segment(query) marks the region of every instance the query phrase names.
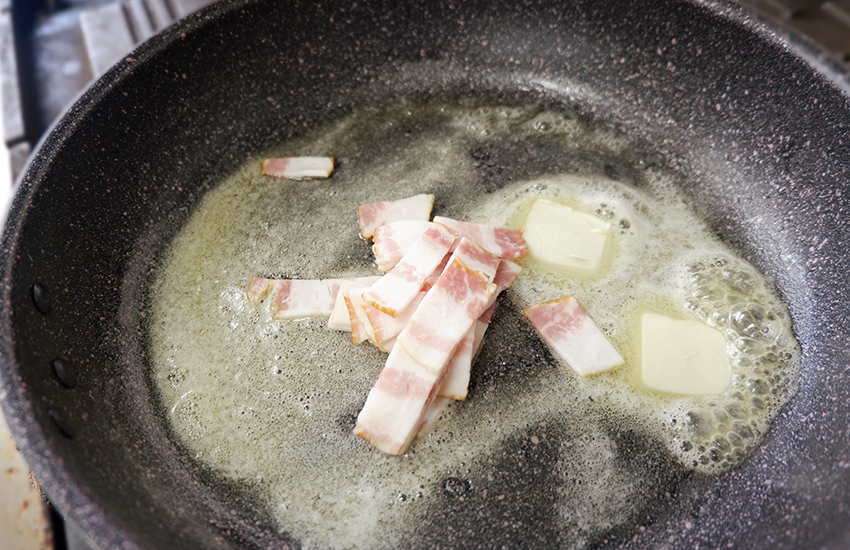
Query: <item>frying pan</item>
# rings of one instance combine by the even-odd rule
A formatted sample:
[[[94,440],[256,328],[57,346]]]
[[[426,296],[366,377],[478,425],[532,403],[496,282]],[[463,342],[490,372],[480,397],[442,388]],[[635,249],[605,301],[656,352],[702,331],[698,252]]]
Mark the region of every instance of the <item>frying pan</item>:
[[[271,521],[259,501],[195,464],[169,434],[150,381],[144,312],[159,258],[200,199],[249,155],[364,105],[380,105],[403,97],[472,96],[560,105],[588,124],[617,129],[682,177],[682,187],[692,206],[712,228],[769,277],[788,306],[803,353],[800,391],[775,421],[764,443],[743,465],[721,476],[676,476],[625,524],[612,527],[585,545],[610,548],[841,548],[850,545],[850,321],[844,284],[850,267],[846,250],[850,224],[850,102],[845,92],[762,26],[726,2],[662,0],[638,4],[624,0],[437,1],[254,1],[225,2],[202,10],[139,47],[96,82],[52,129],[21,180],[3,233],[1,351],[4,412],[32,470],[53,503],[103,548],[298,548],[300,543]],[[513,531],[481,514],[454,507],[460,530],[448,520],[413,529],[409,547],[570,547],[569,534],[552,531],[545,499],[527,498],[513,512]],[[515,466],[522,491],[545,489],[532,473],[547,457],[530,453]]]

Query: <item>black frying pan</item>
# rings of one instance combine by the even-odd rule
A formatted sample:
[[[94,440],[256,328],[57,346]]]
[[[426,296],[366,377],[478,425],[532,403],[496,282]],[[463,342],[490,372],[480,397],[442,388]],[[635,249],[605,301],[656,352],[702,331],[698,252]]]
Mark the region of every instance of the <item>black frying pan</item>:
[[[4,410],[21,448],[50,499],[103,548],[298,547],[298,543],[272,525],[259,502],[198,467],[169,436],[148,380],[144,312],[157,260],[203,194],[252,153],[364,105],[379,105],[401,97],[472,96],[560,105],[589,123],[619,129],[680,175],[694,208],[722,235],[771,278],[789,306],[804,355],[800,392],[775,422],[766,442],[742,467],[719,477],[679,476],[626,524],[615,526],[586,544],[597,547],[838,548],[850,545],[850,349],[846,287],[850,209],[850,102],[845,94],[764,29],[727,3],[665,0],[638,5],[625,1],[445,2],[226,2],[197,13],[131,53],[87,91],[50,133],[22,179],[3,234],[2,382]],[[464,529],[447,536],[450,519],[414,530],[410,547],[569,547],[569,534],[549,530],[545,500],[526,499],[515,511],[516,530],[505,530],[484,514],[455,516]],[[528,455],[528,462],[545,464],[546,456]]]

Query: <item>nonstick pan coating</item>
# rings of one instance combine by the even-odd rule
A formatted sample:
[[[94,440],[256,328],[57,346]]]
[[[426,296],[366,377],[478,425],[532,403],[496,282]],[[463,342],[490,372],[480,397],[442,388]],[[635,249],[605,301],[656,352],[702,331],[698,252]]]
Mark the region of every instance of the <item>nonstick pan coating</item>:
[[[666,0],[637,4],[623,0],[492,2],[280,2],[262,0],[216,4],[158,35],[117,64],[78,100],[47,137],[20,183],[2,238],[2,373],[4,410],[21,448],[49,498],[103,548],[254,548],[300,546],[271,525],[260,504],[235,488],[215,483],[169,438],[148,382],[144,311],[158,259],[202,195],[251,154],[363,105],[377,105],[402,97],[477,96],[561,105],[587,122],[620,130],[681,176],[693,207],[727,240],[772,280],[789,307],[803,353],[801,390],[776,421],[764,444],[743,466],[719,477],[686,476],[638,519],[589,544],[596,547],[648,548],[721,547],[751,548],[844,547],[850,544],[850,341],[850,318],[845,291],[850,200],[850,102],[845,94],[767,31],[728,3]],[[410,546],[497,546],[498,539],[483,532],[451,540],[430,532]],[[558,546],[558,540],[515,539],[510,547]]]

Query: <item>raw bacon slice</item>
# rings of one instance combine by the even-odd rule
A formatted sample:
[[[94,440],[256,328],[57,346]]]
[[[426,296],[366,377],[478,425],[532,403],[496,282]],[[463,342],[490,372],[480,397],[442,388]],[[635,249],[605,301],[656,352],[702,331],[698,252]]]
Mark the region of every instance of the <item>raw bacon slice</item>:
[[[262,174],[279,178],[296,179],[319,178],[328,178],[333,173],[334,167],[334,158],[330,157],[284,157],[282,158],[273,158],[265,159],[262,164]]]
[[[271,297],[275,319],[285,319],[329,315],[332,310],[335,297],[331,295],[331,288],[324,280],[270,279],[254,278],[249,286],[248,296],[256,300],[261,300],[267,295]]]
[[[474,346],[476,327],[478,323],[477,320],[469,329],[456,348],[446,369],[447,371],[445,378],[438,390],[438,396],[464,401],[467,396],[473,357],[475,353]]]
[[[465,400],[467,396],[472,362],[480,347],[496,306],[496,299],[501,292],[511,287],[519,274],[522,268],[514,262],[505,260],[500,263],[493,281],[497,289],[490,301],[490,305],[476,321],[466,334],[456,350],[447,368],[448,372],[439,390],[437,395],[459,400]]]
[[[404,330],[398,335],[396,347],[402,346],[409,356],[434,373],[443,372],[455,350],[469,329],[488,306],[488,302],[496,290],[496,285],[491,283],[500,261],[473,242],[465,238],[460,241],[448,265],[412,316]],[[471,269],[468,265],[473,265],[481,269]]]
[[[452,252],[446,254],[443,259],[438,265],[432,273],[426,280],[423,286],[423,289],[427,290],[431,288],[436,282],[440,276],[447,266],[452,257],[453,250]]]
[[[341,283],[346,280],[357,281],[361,286],[374,283],[375,277],[340,279],[311,280],[307,279],[271,279],[256,277],[251,280],[247,290],[248,297],[256,302],[268,296],[272,297],[272,307],[275,319],[292,319],[317,316],[324,316],[329,317],[333,310],[337,294]]]
[[[435,196],[426,194],[421,194],[394,201],[384,201],[366,204],[358,207],[358,214],[360,229],[360,233],[363,238],[371,238],[376,228],[387,223],[403,220],[429,220]]]
[[[401,346],[395,345],[377,381],[369,393],[363,408],[359,413],[353,433],[360,436],[380,450],[389,454],[398,455],[404,453],[422,425],[426,410],[433,400],[443,374],[436,374],[428,371],[407,355]]]
[[[354,292],[351,289],[344,293],[343,296],[346,306],[348,312],[352,335],[352,343],[358,344],[369,339],[370,335],[363,320],[363,316],[359,314],[357,309],[362,301],[362,293]],[[360,301],[356,301],[359,295]]]
[[[352,280],[343,280],[340,284],[339,289],[336,296],[334,308],[331,313],[329,318],[328,327],[332,329],[348,332],[352,332],[352,328],[348,309],[345,300],[345,296],[351,289],[366,287],[381,278],[377,275],[376,277],[360,278],[356,281]],[[371,283],[363,284],[366,279],[371,279]]]
[[[574,297],[570,296],[561,299],[525,307],[524,313],[546,343],[559,355],[581,376],[591,375],[623,364],[624,360],[614,347],[593,321],[580,306]]]
[[[438,216],[433,219],[434,223],[440,223],[456,231],[459,236],[467,238],[477,243],[493,255],[499,258],[512,260],[522,258],[528,254],[528,248],[522,235],[522,231],[460,221]]]
[[[370,317],[370,312],[381,313],[365,301],[363,295],[370,289],[367,287],[350,289],[347,295],[347,304],[353,328],[358,323],[364,332],[367,340],[383,351],[388,353],[389,349],[384,347],[380,341],[376,338]]]
[[[389,271],[408,251],[414,242],[428,229],[433,226],[433,222],[421,220],[401,220],[381,225],[373,231],[373,244],[372,248],[375,258],[375,262],[379,270],[385,273]]]
[[[365,404],[358,417],[354,432],[388,454],[403,454],[422,425],[427,411],[446,373],[445,365],[460,340],[484,310],[497,285],[488,282],[495,274],[500,260],[490,255],[491,260],[485,273],[467,268],[463,260],[483,265],[487,253],[473,242],[462,239],[453,255],[453,259],[432,289],[428,292],[399,336],[375,385],[370,391]],[[432,360],[428,347],[435,347],[437,354],[446,356],[438,367],[430,370],[421,364],[421,359],[412,357],[401,344],[402,338],[410,334],[412,348]]]
[[[402,330],[426,293],[422,291],[414,299],[408,307],[395,318],[373,307],[363,299],[363,293],[367,291],[369,287],[351,288],[344,296],[350,322],[350,330],[352,330],[354,343],[368,340],[382,351],[389,353],[394,345],[396,337]]]
[[[410,304],[422,288],[425,281],[439,264],[456,241],[455,232],[439,224],[435,224],[414,242],[407,254],[399,261],[393,269],[376,282],[364,296],[366,301],[380,310],[392,316],[396,316]]]
[[[407,324],[410,318],[426,295],[427,291],[420,291],[414,299],[397,317],[393,317],[366,303],[364,310],[369,323],[376,345],[389,353],[396,338]]]

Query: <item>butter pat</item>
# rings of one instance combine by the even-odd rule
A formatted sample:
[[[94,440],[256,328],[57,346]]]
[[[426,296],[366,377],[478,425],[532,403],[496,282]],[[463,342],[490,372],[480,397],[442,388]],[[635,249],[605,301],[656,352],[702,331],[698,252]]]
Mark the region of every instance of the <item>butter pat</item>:
[[[591,271],[597,268],[603,256],[609,235],[609,225],[599,218],[573,209],[565,205],[545,199],[538,199],[532,207],[523,229],[523,235],[531,255],[539,260],[563,266]]]
[[[691,320],[678,320],[660,314],[646,313],[641,318],[642,375],[644,383],[650,388],[664,392],[690,395],[719,394],[729,386],[731,375],[726,340],[720,332],[702,323]]]

